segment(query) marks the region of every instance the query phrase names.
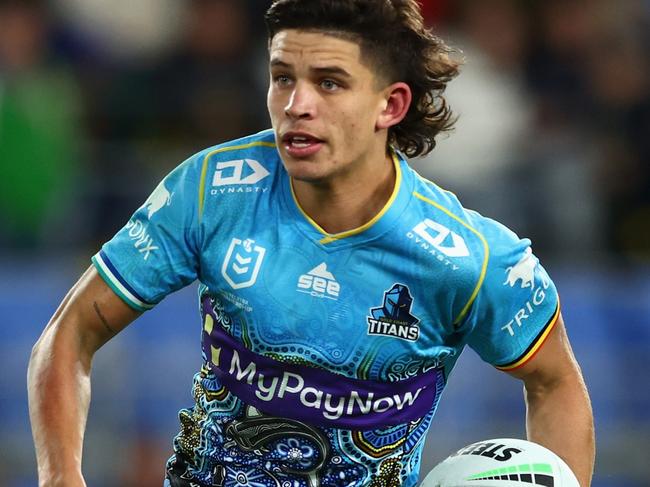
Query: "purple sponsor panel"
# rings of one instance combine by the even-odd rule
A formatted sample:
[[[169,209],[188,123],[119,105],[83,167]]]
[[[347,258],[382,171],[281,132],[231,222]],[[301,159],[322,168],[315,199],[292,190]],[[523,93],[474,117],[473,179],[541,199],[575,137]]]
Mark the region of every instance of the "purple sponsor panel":
[[[288,418],[319,426],[359,430],[375,429],[408,422],[425,416],[437,402],[444,383],[441,369],[433,369],[414,377],[402,381],[386,382],[353,379],[309,366],[283,363],[251,352],[219,326],[215,326],[210,334],[203,334],[203,349],[214,373],[227,388],[244,402],[269,415]]]

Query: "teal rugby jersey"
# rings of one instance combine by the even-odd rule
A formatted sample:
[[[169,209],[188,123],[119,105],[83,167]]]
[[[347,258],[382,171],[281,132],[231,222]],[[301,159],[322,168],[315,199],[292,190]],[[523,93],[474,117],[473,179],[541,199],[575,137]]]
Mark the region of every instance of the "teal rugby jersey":
[[[327,234],[299,207],[270,130],[208,149],[185,161],[164,179],[124,228],[92,258],[97,270],[117,294],[135,310],[148,310],[170,293],[199,279],[203,366],[193,381],[194,406],[180,412],[181,427],[167,468],[181,477],[206,486],[413,486],[417,482],[422,445],[446,381],[464,345],[469,345],[487,362],[504,370],[516,368],[533,356],[553,327],[560,310],[555,287],[531,251],[530,244],[498,223],[462,207],[454,195],[421,178],[400,155],[395,154],[396,186],[385,207],[367,225],[338,234]]]

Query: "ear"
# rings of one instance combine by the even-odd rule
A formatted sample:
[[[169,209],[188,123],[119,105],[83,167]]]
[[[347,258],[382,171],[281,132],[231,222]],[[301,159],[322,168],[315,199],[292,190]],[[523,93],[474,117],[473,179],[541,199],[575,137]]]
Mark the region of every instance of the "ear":
[[[401,122],[404,118],[409,110],[412,99],[412,95],[410,87],[405,82],[397,82],[392,84],[383,90],[384,95],[383,97],[381,110],[377,118],[376,125],[377,130],[387,129]]]

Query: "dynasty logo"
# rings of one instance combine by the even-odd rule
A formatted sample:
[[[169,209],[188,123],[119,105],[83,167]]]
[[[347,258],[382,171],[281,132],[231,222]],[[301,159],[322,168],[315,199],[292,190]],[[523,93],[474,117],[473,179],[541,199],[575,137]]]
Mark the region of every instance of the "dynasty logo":
[[[370,316],[367,317],[368,325],[368,334],[373,335],[381,335],[390,336],[410,341],[416,341],[419,336],[418,318],[411,314],[411,308],[413,299],[409,291],[408,287],[402,284],[395,283],[392,288],[384,293],[383,306],[370,309]]]

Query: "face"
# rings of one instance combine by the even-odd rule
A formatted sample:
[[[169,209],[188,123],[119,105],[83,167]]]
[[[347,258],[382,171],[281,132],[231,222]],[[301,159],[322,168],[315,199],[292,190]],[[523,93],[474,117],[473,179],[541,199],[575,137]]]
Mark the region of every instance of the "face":
[[[373,70],[361,61],[360,47],[357,43],[321,33],[289,29],[276,33],[270,45],[270,85],[268,93],[268,107],[280,154],[288,172],[295,179],[314,182],[332,180],[338,176],[372,170],[372,165],[384,163],[387,131],[377,126],[387,105],[387,90],[382,88]]]

